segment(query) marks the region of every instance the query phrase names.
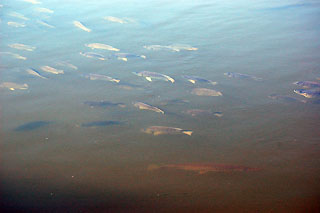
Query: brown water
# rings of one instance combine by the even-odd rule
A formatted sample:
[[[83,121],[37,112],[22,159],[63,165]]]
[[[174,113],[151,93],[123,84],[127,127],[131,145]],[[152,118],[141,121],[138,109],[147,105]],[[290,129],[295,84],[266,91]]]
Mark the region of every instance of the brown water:
[[[1,52],[10,52],[25,56],[28,60],[20,60],[6,54],[1,54],[1,82],[11,82],[30,85],[28,90],[11,90],[0,87],[1,125],[1,208],[6,211],[61,212],[319,212],[320,166],[319,98],[308,99],[294,93],[293,89],[301,89],[292,82],[303,80],[319,81],[320,74],[319,27],[319,4],[315,1],[254,1],[176,1],[119,2],[81,1],[43,1],[39,6],[17,0],[1,2]],[[253,172],[210,172],[201,175],[196,172],[174,169],[147,170],[149,165],[186,164],[190,163],[210,163],[252,167],[261,169]],[[147,58],[130,58],[125,62],[112,57],[105,61],[82,57],[79,52],[96,52],[110,57],[114,52],[103,50],[91,50],[84,45],[89,43],[102,43],[111,45],[125,52],[146,56]],[[149,126],[171,126],[193,131],[192,137],[181,134],[153,136],[140,131]],[[188,44],[199,49],[195,51],[146,50],[143,45],[168,45],[177,43]],[[147,70],[168,75],[175,79],[175,83],[160,81],[149,81],[131,73]],[[133,87],[127,91],[114,82],[92,81],[83,76],[90,73],[111,76]],[[126,107],[91,108],[83,102],[101,100],[124,103]],[[189,109],[199,109],[223,112],[223,117],[193,116],[183,113]],[[222,91],[223,97],[195,96],[191,90],[200,87]],[[120,125],[102,126],[91,128],[80,127],[82,123],[109,120],[124,122]],[[50,121],[48,125],[26,131],[16,131],[16,127],[33,121]],[[191,84],[181,75],[194,75],[218,82],[215,86],[204,83]],[[164,114],[139,109],[133,106],[134,100],[150,104],[164,110]],[[259,81],[226,77],[225,72],[234,72],[252,75],[264,79]],[[136,21],[127,24],[113,23],[102,19],[106,16],[127,17]],[[267,98],[272,93],[296,98],[307,102],[288,102]],[[23,43],[37,48],[31,52],[14,49],[7,46],[13,43]],[[57,75],[43,72],[39,67],[47,65],[64,70],[65,74]],[[93,31],[88,33],[72,25],[73,20],[80,21]],[[35,77],[26,73],[27,68],[34,68],[49,80]],[[50,8],[55,13],[46,15],[35,13],[35,7]],[[24,22],[27,27],[17,28],[6,25],[8,21]],[[77,66],[78,70],[56,65],[60,61],[66,61]],[[31,19],[26,21],[10,16],[10,12],[18,12]],[[43,20],[56,28],[49,28],[37,24],[36,20]]]

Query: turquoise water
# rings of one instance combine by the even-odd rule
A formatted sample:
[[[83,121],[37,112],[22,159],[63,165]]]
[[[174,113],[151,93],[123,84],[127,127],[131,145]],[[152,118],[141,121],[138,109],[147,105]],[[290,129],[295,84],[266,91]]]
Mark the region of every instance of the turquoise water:
[[[41,1],[41,5],[17,0],[13,1],[3,0],[0,4],[1,33],[0,48],[0,85],[6,82],[29,85],[25,90],[0,88],[1,132],[1,208],[8,211],[13,210],[71,212],[151,212],[315,212],[319,210],[320,172],[319,97],[306,98],[293,92],[300,87],[292,83],[298,81],[320,81],[319,16],[320,6],[317,1],[247,1],[104,1]],[[210,163],[252,167],[260,170],[253,172],[241,172],[231,171],[200,174],[196,171],[163,168],[151,171],[146,169],[151,165],[193,164],[203,164]],[[193,131],[191,136],[183,134],[153,135],[140,131],[150,126],[170,126]],[[88,48],[85,44],[100,43],[109,45],[123,52],[145,57],[128,57],[127,61],[117,59],[114,51]],[[146,70],[171,76],[175,82],[152,79],[151,83],[145,78],[132,74]],[[198,96],[192,93],[194,88],[205,88],[220,91],[224,96]],[[195,116],[186,113],[190,108],[222,112],[222,117],[207,114]],[[199,82],[191,84],[182,75],[197,76],[217,82],[217,86]],[[124,104],[126,106],[89,107],[85,101],[105,101]],[[162,109],[164,114],[133,107],[136,100]],[[241,73],[261,78],[261,81],[226,77],[225,72]],[[119,83],[85,78],[90,73],[105,75],[121,81]],[[176,44],[188,45],[198,49],[174,51],[166,46]],[[117,121],[120,125],[100,125],[85,128],[85,124],[101,121]],[[42,71],[41,66],[48,66],[63,70],[64,74],[55,74]],[[79,53],[94,52],[103,55],[106,60],[85,57]],[[36,47],[33,51],[17,49],[9,46],[16,43]],[[294,98],[294,102],[268,98],[272,94]],[[31,68],[37,70],[45,79],[26,73]],[[122,23],[105,20],[106,16],[116,17],[127,23]],[[88,32],[74,25],[77,20],[92,31]],[[151,50],[143,46],[162,45],[162,50]],[[10,22],[22,23],[25,27],[14,27]],[[39,12],[38,8],[48,8],[51,12]],[[73,67],[61,64],[66,62],[77,67]]]

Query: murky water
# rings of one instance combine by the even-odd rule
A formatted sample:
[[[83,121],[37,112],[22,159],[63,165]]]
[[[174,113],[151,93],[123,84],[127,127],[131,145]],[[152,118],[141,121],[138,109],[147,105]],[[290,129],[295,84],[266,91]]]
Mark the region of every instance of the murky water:
[[[292,83],[299,81],[320,82],[320,23],[320,4],[316,1],[265,1],[127,1],[37,1],[2,0],[0,10],[1,38],[0,42],[1,76],[0,87],[1,122],[1,205],[4,210],[13,210],[71,212],[107,212],[315,212],[319,211],[320,169],[319,95],[308,98],[293,92],[303,87]],[[171,134],[151,135],[145,130],[151,126],[164,126],[180,128]],[[210,96],[197,95],[194,88],[206,88],[223,94]],[[168,76],[161,79],[136,74],[146,70]],[[140,109],[134,105],[137,101],[156,107],[151,110]],[[203,171],[203,165],[220,165],[224,170],[218,171],[212,166]],[[103,49],[90,49],[94,43],[106,44]],[[204,78],[189,81],[184,75]],[[90,74],[106,75],[101,79],[94,79]],[[192,136],[182,133],[186,130],[192,131]],[[226,72],[232,72],[234,77],[227,77]],[[117,55],[115,53],[130,53],[131,55]],[[253,172],[243,168],[257,168]],[[196,109],[196,114],[189,113],[191,109]],[[318,91],[317,87],[306,90]],[[47,70],[43,66],[55,68]]]

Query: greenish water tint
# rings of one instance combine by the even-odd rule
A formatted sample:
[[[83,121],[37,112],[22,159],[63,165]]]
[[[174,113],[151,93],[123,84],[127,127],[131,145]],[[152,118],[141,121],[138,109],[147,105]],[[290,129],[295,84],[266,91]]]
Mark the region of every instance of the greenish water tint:
[[[320,171],[320,110],[318,85],[320,81],[320,6],[317,1],[275,0],[201,1],[125,1],[41,0],[36,1],[2,0],[0,8],[0,84],[1,208],[6,211],[61,212],[297,212],[315,212],[319,211]],[[171,134],[167,130],[153,136],[142,131],[155,126],[173,127],[173,130],[189,130],[188,134]],[[136,101],[160,108],[165,113],[158,113],[133,106]],[[253,172],[242,168],[254,168]]]

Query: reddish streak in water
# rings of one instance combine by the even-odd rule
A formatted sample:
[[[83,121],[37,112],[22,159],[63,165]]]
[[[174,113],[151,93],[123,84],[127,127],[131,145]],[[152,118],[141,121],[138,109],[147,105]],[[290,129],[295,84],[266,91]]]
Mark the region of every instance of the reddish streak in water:
[[[197,164],[169,164],[160,166],[154,165],[150,165],[147,170],[153,170],[163,168],[168,168],[177,169],[181,170],[198,172],[200,174],[204,174],[208,172],[241,172],[254,171],[258,171],[262,169],[256,168],[243,166],[235,165],[220,164],[206,163],[201,163]]]

